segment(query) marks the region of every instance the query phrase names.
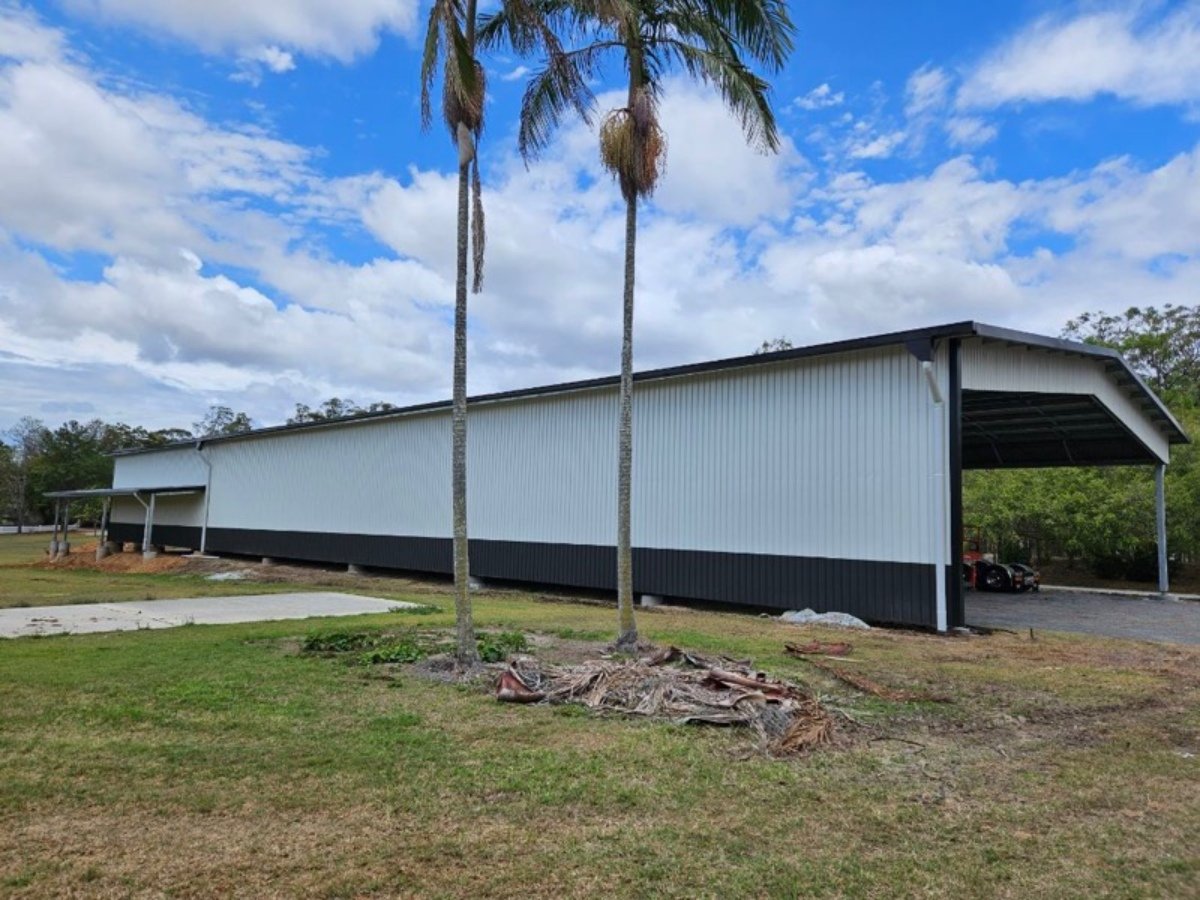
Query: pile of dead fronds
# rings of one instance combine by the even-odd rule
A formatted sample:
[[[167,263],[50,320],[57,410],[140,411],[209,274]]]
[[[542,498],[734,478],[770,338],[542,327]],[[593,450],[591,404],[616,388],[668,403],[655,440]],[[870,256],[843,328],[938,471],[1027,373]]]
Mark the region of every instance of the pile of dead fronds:
[[[496,695],[501,701],[531,703],[577,703],[595,711],[652,717],[679,723],[701,723],[752,728],[764,750],[774,755],[792,754],[830,741],[834,721],[815,696],[794,684],[769,678],[752,670],[747,662],[724,658],[712,659],[672,647],[640,660],[601,659],[576,665],[555,666],[522,656],[513,661],[501,677]]]

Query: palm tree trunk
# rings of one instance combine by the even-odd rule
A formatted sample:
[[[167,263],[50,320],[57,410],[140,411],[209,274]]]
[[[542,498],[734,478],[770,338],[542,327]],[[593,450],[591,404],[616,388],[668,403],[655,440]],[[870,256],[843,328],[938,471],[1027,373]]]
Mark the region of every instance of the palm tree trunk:
[[[623,331],[621,361],[619,427],[618,483],[617,581],[619,631],[617,646],[623,649],[634,649],[638,640],[633,603],[633,573],[631,531],[633,341],[635,261],[637,218],[637,197],[627,197],[623,311]]]
[[[457,643],[456,660],[461,667],[473,666],[478,660],[469,592],[469,561],[467,519],[467,320],[469,229],[469,174],[472,154],[464,152],[465,127],[459,124],[459,175],[457,221],[457,259],[454,338],[452,433],[452,481],[453,559]]]

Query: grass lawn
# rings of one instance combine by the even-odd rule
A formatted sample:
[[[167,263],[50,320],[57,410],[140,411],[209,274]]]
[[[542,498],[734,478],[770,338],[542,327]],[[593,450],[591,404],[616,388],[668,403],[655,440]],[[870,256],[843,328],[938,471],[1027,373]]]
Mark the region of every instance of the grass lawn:
[[[1200,649],[1068,636],[945,638],[882,630],[852,634],[854,670],[896,687],[932,688],[953,698],[949,704],[891,703],[855,692],[782,653],[783,640],[847,637],[751,616],[668,609],[642,612],[639,625],[652,640],[753,658],[765,671],[809,684],[843,714],[836,746],[782,762],[750,754],[747,736],[733,731],[588,716],[576,708],[498,705],[489,693],[301,652],[297,638],[319,629],[402,629],[450,626],[450,597],[427,588],[408,597],[442,607],[431,613],[0,641],[0,894],[19,896],[681,896],[1196,896],[1200,877]],[[492,593],[475,601],[479,624],[584,641],[608,637],[616,615],[608,608]],[[146,590],[165,597],[229,589],[189,576],[52,570],[54,591],[85,591],[98,600]],[[11,557],[0,582],[36,594],[35,569]],[[370,579],[359,588],[382,596],[405,597],[400,580]]]

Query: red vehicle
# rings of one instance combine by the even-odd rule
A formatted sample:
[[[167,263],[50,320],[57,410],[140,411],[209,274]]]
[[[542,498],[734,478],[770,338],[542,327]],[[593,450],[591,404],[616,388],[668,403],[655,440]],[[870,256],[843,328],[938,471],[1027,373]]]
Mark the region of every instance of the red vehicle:
[[[968,528],[963,541],[962,570],[964,582],[971,588],[982,591],[1013,592],[1034,591],[1040,590],[1040,574],[1031,567],[1018,563],[1008,564],[995,561],[994,555],[984,552],[982,534],[978,529]]]

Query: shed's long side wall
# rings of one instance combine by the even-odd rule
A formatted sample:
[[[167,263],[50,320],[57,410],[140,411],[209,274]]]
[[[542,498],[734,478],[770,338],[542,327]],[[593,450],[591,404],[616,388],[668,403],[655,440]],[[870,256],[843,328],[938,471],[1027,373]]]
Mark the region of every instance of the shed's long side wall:
[[[932,407],[919,364],[903,348],[888,348],[638,384],[636,391],[634,503],[635,587],[638,592],[785,608],[841,609],[873,620],[933,624],[935,540]],[[209,550],[450,572],[450,435],[447,412],[438,411],[340,426],[281,433],[210,445],[213,468],[208,540]],[[474,405],[469,418],[469,506],[472,572],[485,577],[611,589],[615,580],[616,392],[607,388]],[[945,391],[944,351],[939,369]]]

